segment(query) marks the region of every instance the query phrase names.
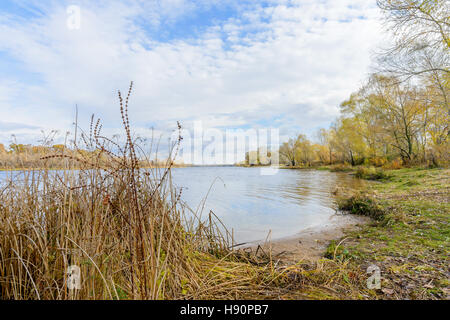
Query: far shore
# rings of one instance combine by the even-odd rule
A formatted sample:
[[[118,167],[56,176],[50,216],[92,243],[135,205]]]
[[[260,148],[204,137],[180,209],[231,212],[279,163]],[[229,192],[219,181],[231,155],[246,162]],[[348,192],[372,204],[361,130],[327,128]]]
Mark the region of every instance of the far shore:
[[[30,168],[24,167],[26,168],[0,168],[0,172],[15,171],[42,171],[47,170],[51,171],[76,170],[80,170],[82,169],[78,167],[66,168],[62,167],[48,168]],[[169,166],[142,166],[141,169],[165,169],[169,168]],[[194,166],[188,165],[180,165],[176,164],[178,165],[172,165],[171,168],[183,168],[192,167]]]

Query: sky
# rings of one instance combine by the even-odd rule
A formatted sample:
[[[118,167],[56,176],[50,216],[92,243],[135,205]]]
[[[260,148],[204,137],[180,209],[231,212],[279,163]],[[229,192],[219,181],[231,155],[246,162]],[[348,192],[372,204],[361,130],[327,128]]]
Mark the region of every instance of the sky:
[[[121,125],[117,89],[126,92],[131,80],[135,83],[129,106],[130,120],[137,135],[148,137],[170,132],[175,129],[178,121],[189,130],[197,120],[205,127],[221,129],[278,128],[283,140],[302,132],[312,137],[319,128],[328,126],[339,114],[339,104],[360,87],[370,71],[372,53],[383,39],[379,13],[374,0],[197,0],[115,0],[101,1],[1,0],[0,5],[0,143],[9,144],[13,139],[20,143],[35,143],[52,130],[58,130],[60,140],[73,126],[76,104],[78,108],[78,123],[87,128],[92,113],[103,120],[103,132],[108,135],[119,134]],[[79,9],[79,21],[75,17],[71,5]]]

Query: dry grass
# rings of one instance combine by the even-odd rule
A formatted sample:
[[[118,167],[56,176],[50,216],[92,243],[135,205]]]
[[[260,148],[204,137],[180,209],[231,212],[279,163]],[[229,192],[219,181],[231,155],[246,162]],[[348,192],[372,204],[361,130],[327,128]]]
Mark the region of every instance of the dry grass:
[[[0,193],[0,299],[171,299],[192,298],[215,299],[220,298],[257,297],[274,281],[271,260],[263,267],[250,263],[228,249],[232,244],[230,237],[211,212],[204,222],[180,202],[180,191],[173,188],[171,181],[171,161],[163,168],[144,169],[139,166],[146,156],[133,138],[128,117],[128,103],[132,87],[124,100],[119,91],[120,107],[126,139],[123,146],[101,135],[101,121],[92,121],[89,132],[79,134],[84,149],[96,152],[75,152],[80,147],[75,143],[74,152],[56,154],[42,158],[42,170],[17,172],[15,178],[2,182]],[[71,289],[67,282],[69,268],[73,265],[79,266],[81,271],[81,289]],[[48,164],[55,159],[64,160],[64,170],[50,171]],[[179,141],[171,150],[176,154]],[[270,289],[272,297],[277,293]]]
[[[128,117],[128,105],[131,87],[125,100],[119,95],[126,142],[122,145],[101,135],[101,121],[92,121],[88,132],[81,132],[73,147],[40,159],[40,170],[15,172],[15,179],[0,181],[0,299],[366,299],[387,298],[379,292],[367,289],[365,281],[367,264],[373,261],[359,257],[360,251],[348,250],[343,241],[329,247],[329,257],[315,263],[301,261],[294,265],[285,265],[268,250],[257,252],[234,251],[232,238],[212,212],[203,219],[180,202],[181,191],[174,188],[171,181],[171,160],[161,168],[143,168],[141,164],[149,161],[132,134]],[[82,287],[78,290],[68,287],[68,269],[72,265],[80,266]],[[350,203],[357,213],[368,213],[373,203],[354,201]],[[409,181],[402,181],[395,180],[384,183],[404,188],[419,187]],[[366,228],[380,233],[385,231],[383,224]],[[51,171],[51,166],[56,161],[63,170]],[[403,231],[404,239],[413,239],[410,232]],[[439,186],[441,181],[435,180],[437,192],[445,192]],[[172,146],[172,159],[177,150],[179,142]],[[365,239],[358,234],[353,241],[359,243]],[[381,250],[368,246],[372,258],[373,250]],[[436,231],[432,236],[446,236]]]

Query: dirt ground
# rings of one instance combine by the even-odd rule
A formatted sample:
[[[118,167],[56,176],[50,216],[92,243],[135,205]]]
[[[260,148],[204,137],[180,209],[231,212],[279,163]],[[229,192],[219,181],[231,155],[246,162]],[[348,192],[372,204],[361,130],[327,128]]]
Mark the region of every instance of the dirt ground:
[[[346,214],[334,214],[325,225],[314,227],[303,230],[297,234],[290,237],[280,239],[265,243],[257,242],[243,246],[242,248],[247,248],[253,250],[259,246],[267,252],[271,249],[274,260],[279,260],[284,264],[294,264],[303,260],[316,261],[322,258],[330,241],[342,238],[345,230],[353,230],[358,229],[361,225],[369,223],[371,219],[366,217]]]

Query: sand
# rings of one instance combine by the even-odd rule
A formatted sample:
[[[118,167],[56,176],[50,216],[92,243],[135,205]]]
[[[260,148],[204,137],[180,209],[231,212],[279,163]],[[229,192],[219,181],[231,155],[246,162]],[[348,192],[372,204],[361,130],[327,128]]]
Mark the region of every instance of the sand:
[[[317,261],[323,257],[327,247],[332,240],[339,240],[345,235],[344,231],[356,230],[361,226],[370,222],[370,218],[360,216],[345,214],[333,214],[326,224],[319,226],[310,228],[303,230],[297,234],[286,238],[279,239],[264,243],[262,242],[256,242],[241,246],[241,248],[255,248],[260,244],[266,251],[271,247],[273,256],[282,260],[283,264],[289,264],[296,263],[302,260]]]

